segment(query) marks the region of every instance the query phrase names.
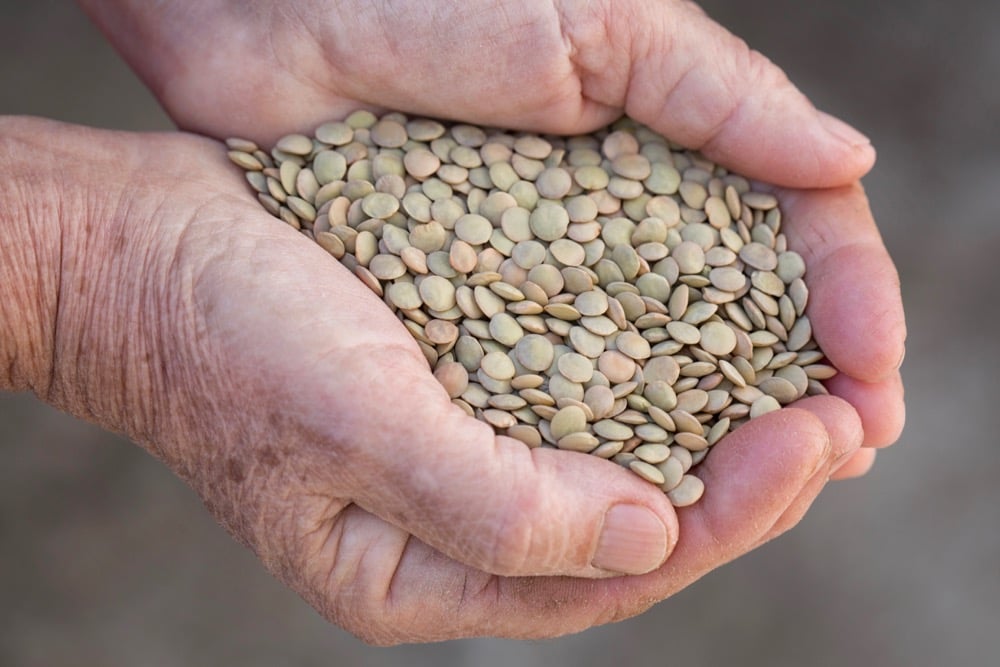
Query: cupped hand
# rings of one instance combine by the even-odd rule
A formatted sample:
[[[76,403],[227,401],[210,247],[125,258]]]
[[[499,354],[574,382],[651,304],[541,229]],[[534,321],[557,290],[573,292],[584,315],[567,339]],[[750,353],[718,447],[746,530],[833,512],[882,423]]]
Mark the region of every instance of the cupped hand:
[[[144,181],[148,198],[176,204],[139,207],[137,193],[113,208],[149,237],[129,240],[143,279],[108,288],[115,299],[87,309],[109,340],[103,357],[85,356],[106,378],[100,386],[79,370],[63,385],[77,396],[55,402],[133,435],[193,484],[212,511],[280,577],[335,622],[373,642],[417,641],[483,634],[517,637],[554,636],[634,614],[796,523],[830,476],[860,475],[872,461],[871,448],[898,438],[903,414],[898,368],[905,332],[896,276],[857,180],[875,158],[866,140],[814,109],[772,65],[685,3],[430,3],[170,3],[153,6],[123,0],[116,12],[92,2],[92,12],[182,126],[218,137],[240,134],[265,142],[365,105],[559,133],[591,130],[624,112],[752,177],[796,188],[782,192],[789,243],[808,259],[815,335],[843,374],[830,384],[836,397],[815,397],[753,422],[720,442],[701,469],[710,491],[699,505],[675,513],[660,493],[601,460],[542,450],[531,451],[453,410],[411,340],[379,301],[319,249],[264,215],[236,176],[207,145],[189,137],[115,138],[158,166]],[[97,400],[130,342],[140,347],[123,357],[139,375],[110,406]],[[124,321],[107,319],[124,302],[144,313]]]
[[[822,187],[852,183],[871,167],[875,156],[867,139],[842,122],[816,110],[778,68],[684,0],[508,1],[295,0],[281,3],[235,0],[204,0],[153,4],[136,0],[80,0],[82,4],[156,94],[182,128],[220,138],[239,134],[268,145],[288,131],[306,131],[358,108],[391,109],[496,126],[564,134],[592,131],[625,113],[678,142],[748,176],[792,187]]]

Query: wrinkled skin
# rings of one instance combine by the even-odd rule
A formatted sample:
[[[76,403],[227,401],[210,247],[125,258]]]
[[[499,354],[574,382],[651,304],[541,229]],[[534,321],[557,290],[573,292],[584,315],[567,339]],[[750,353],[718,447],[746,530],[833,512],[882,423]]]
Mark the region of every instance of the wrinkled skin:
[[[134,438],[191,484],[213,514],[273,572],[331,620],[370,642],[382,644],[470,636],[549,637],[629,617],[795,525],[829,479],[861,475],[872,465],[874,448],[896,440],[904,417],[899,373],[905,329],[896,275],[857,181],[875,158],[868,142],[813,109],[775,67],[683,2],[562,3],[334,3],[148,3],[83,3],[184,128],[211,136],[244,135],[265,142],[364,105],[462,118],[467,121],[565,133],[593,130],[624,112],[746,174],[796,189],[782,191],[788,241],[807,259],[814,333],[842,374],[829,385],[835,396],[810,398],[754,421],[720,441],[699,471],[709,489],[700,504],[676,512],[658,490],[603,460],[548,450],[529,450],[461,413],[438,386],[416,346],[385,306],[316,245],[266,215],[216,142],[186,134],[142,135],[104,132],[27,119],[0,120],[0,154],[13,175],[0,185],[4,261],[0,278],[11,296],[0,307],[0,387],[31,389],[56,406]],[[601,531],[610,507],[639,506],[655,527],[615,561],[602,553]]]

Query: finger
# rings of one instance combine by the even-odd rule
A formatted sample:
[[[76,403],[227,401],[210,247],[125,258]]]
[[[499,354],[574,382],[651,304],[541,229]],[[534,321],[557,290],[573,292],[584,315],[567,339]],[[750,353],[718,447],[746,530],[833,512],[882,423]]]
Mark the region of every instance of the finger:
[[[865,448],[856,452],[840,464],[838,468],[836,465],[829,479],[839,481],[861,477],[867,474],[874,465],[877,457],[877,450],[869,448]]]
[[[821,421],[830,438],[831,448],[830,454],[804,487],[762,539],[761,544],[771,540],[786,532],[799,523],[829,480],[831,472],[858,453],[861,447],[864,435],[861,422],[855,410],[844,400],[829,396],[815,396],[798,401],[794,404],[795,408],[809,411]]]
[[[431,376],[423,360],[390,351],[382,354],[395,354],[390,363],[375,363],[358,352],[337,357],[335,365],[342,377],[364,378],[347,395],[336,398],[338,419],[332,437],[344,451],[349,486],[358,505],[408,531],[450,557],[487,572],[508,575],[541,575],[564,574],[589,577],[618,573],[636,574],[653,570],[665,560],[677,536],[676,516],[662,491],[609,462],[593,457],[549,449],[530,449],[512,438],[495,436],[491,427],[466,415],[450,403],[443,389]],[[389,387],[401,388],[386,405],[386,392]]]
[[[867,383],[842,374],[826,382],[827,388],[834,394],[848,401],[857,411],[864,427],[864,447],[886,447],[897,441],[901,435],[905,420],[904,389],[901,376],[898,371],[889,377],[876,383]]]
[[[313,575],[300,593],[329,620],[369,642],[381,645],[435,641],[474,636],[487,636],[526,639],[547,638],[585,629],[603,621],[619,597],[629,597],[619,591],[621,581],[637,578],[603,579],[578,579],[566,577],[502,577],[477,570],[450,558],[402,530],[355,506],[343,512],[329,533],[330,537],[307,566]]]
[[[640,580],[640,576],[611,579],[580,579],[565,577],[503,577],[482,572],[451,559],[405,532],[354,505],[341,514],[333,525],[320,533],[326,538],[303,567],[309,572],[302,585],[291,585],[326,618],[369,642],[381,645],[435,641],[474,636],[487,636],[526,639],[548,638],[580,630],[608,621],[622,601],[633,601],[640,596],[637,587],[623,587],[622,582]]]
[[[719,443],[699,470],[709,488],[700,504],[681,510],[682,531],[679,544],[663,569],[645,576],[608,579],[577,579],[561,577],[510,578],[494,576],[461,564],[358,509],[344,512],[313,564],[321,567],[314,577],[313,591],[305,596],[334,621],[374,643],[439,640],[471,635],[529,638],[551,637],[635,615],[758,543],[817,473],[825,477],[832,451],[822,421],[808,411],[791,408],[757,418]]]
[[[752,420],[727,436],[715,446],[698,473],[706,485],[705,497],[697,504],[679,511],[680,539],[671,557],[660,573],[674,583],[689,582],[754,548],[800,495],[811,479],[830,464],[834,444],[821,419],[808,410],[791,407]]]
[[[822,191],[783,191],[779,193],[784,209],[784,220],[790,248],[802,255],[808,268],[805,278],[810,288],[808,313],[815,338],[834,365],[849,376],[868,382],[877,382],[891,376],[899,368],[905,347],[906,328],[897,272],[877,230],[861,185]]]
[[[863,176],[874,164],[875,154],[868,139],[845,123],[815,109],[808,99],[791,83],[781,69],[688,3],[638,3],[633,15],[619,10],[616,2],[611,35],[620,34],[630,47],[631,67],[625,109],[629,115],[648,124],[684,146],[700,149],[706,156],[751,177],[790,187],[829,187],[847,184]]]

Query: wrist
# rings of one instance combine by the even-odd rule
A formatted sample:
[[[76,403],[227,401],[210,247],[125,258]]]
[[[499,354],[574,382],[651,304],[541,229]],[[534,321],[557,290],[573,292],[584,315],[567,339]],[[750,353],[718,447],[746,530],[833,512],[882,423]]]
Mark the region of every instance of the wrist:
[[[151,332],[146,329],[152,304],[139,298],[143,282],[149,279],[150,266],[143,265],[157,252],[152,225],[144,224],[143,211],[156,210],[158,204],[143,194],[135,146],[120,135],[31,118],[0,118],[0,159],[6,174],[0,180],[0,234],[4,235],[0,276],[4,297],[0,306],[0,389],[30,391],[56,407],[113,430],[134,433],[140,415],[132,414],[143,402],[129,400],[133,394],[149,393],[144,367],[153,360],[150,349]]]
[[[0,390],[47,392],[52,373],[60,275],[61,225],[62,201],[51,197],[49,166],[36,159],[37,143],[33,140],[32,121],[21,118],[0,118],[0,162],[3,172],[0,184],[0,288],[4,296],[0,300]]]

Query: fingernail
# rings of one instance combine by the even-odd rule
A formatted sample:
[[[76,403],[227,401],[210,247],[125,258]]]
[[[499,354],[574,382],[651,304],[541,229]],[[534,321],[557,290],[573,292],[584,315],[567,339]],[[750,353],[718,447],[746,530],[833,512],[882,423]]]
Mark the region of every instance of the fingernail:
[[[820,122],[829,133],[838,139],[847,143],[855,147],[870,145],[871,142],[869,138],[847,123],[820,110],[819,115]]]
[[[595,555],[591,564],[597,568],[623,574],[643,574],[659,568],[666,559],[668,546],[668,530],[659,517],[647,508],[633,505],[616,505],[607,512]]]

